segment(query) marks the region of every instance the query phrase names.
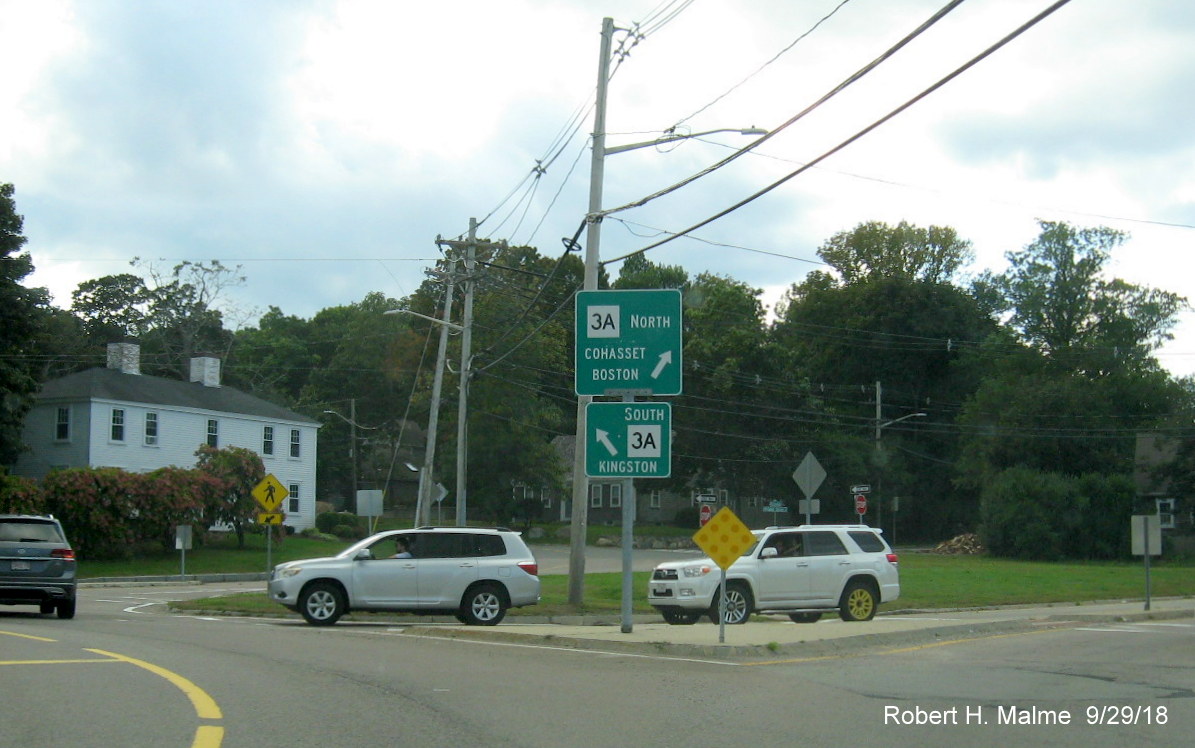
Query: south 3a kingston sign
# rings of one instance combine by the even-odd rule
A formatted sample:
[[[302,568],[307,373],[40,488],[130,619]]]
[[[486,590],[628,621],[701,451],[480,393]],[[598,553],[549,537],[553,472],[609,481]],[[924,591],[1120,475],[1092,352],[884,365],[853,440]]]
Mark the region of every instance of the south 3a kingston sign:
[[[586,476],[593,478],[670,478],[671,460],[671,407],[669,403],[647,402],[597,402],[586,405]]]
[[[575,390],[578,395],[594,396],[624,394],[643,396],[678,395],[682,390],[682,342],[681,295],[678,289],[656,290],[619,290],[581,291],[576,294],[576,347]]]

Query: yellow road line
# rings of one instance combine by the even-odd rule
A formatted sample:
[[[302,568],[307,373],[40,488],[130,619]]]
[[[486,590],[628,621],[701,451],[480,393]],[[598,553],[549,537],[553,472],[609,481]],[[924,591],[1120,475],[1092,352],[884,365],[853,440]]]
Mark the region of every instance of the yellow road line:
[[[55,642],[56,640],[48,638],[30,635],[7,631],[0,631],[0,635],[4,635],[44,642]]]
[[[87,651],[111,657],[116,660],[135,665],[166,679],[182,691],[191,701],[196,712],[201,719],[222,719],[222,713],[215,701],[204,691],[189,680],[182,676],[154,664],[119,654],[96,649],[87,649]]]
[[[0,666],[9,665],[36,665],[59,664],[84,664],[107,663],[113,663],[117,661],[108,658],[98,659],[92,658],[90,659],[65,659],[43,660],[16,660],[0,661]]]
[[[217,726],[200,726],[196,732],[195,738],[192,744],[192,748],[217,748],[221,745],[224,732],[224,728]]]

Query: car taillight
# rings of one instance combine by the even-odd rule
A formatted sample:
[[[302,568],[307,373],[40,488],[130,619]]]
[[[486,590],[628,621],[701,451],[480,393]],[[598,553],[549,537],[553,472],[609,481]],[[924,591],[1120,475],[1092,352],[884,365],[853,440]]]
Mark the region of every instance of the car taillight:
[[[893,564],[898,564],[898,555],[894,553],[887,553],[887,561]]]
[[[518,562],[517,566],[530,575],[537,576],[538,574],[538,566],[536,562]]]
[[[75,560],[75,552],[71,549],[53,549],[51,552],[51,557],[67,560]]]

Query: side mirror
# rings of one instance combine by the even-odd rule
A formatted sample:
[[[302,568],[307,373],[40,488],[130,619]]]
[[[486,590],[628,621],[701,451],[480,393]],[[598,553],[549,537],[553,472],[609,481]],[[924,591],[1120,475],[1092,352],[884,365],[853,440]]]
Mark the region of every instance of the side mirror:
[[[778,556],[778,552],[777,547],[771,546],[763,549],[760,554],[761,559],[773,558]]]
[[[355,557],[355,560],[371,560],[373,557],[372,551],[367,548],[359,550]]]

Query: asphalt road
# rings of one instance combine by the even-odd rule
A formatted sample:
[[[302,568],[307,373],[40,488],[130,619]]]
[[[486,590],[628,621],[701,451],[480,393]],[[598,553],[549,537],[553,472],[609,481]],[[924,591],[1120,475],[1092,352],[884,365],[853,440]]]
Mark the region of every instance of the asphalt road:
[[[552,641],[462,640],[440,636],[435,625],[352,624],[320,629],[293,620],[197,617],[171,614],[162,602],[177,597],[221,594],[226,588],[209,586],[87,588],[72,622],[39,616],[30,608],[0,608],[0,746],[57,745],[96,746],[432,746],[476,743],[491,746],[654,746],[791,745],[990,746],[1171,746],[1187,744],[1195,718],[1195,627],[1190,619],[1033,628],[969,638],[963,635],[899,647],[863,639],[839,654],[738,662],[657,654],[569,648]]]

